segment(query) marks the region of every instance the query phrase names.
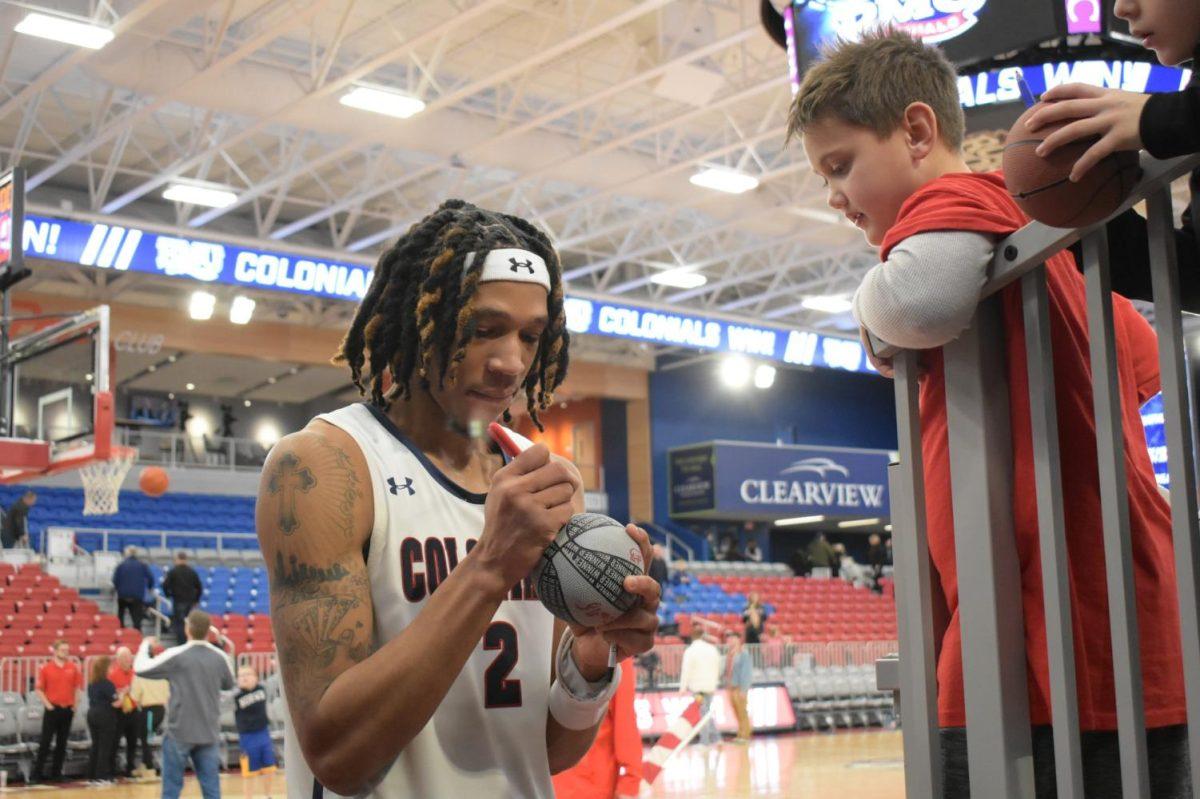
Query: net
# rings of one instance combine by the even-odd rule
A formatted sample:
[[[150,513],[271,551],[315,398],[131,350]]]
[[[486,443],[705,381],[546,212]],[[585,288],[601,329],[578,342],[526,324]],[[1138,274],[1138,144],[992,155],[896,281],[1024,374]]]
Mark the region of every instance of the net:
[[[83,514],[87,516],[94,515],[112,515],[117,513],[120,488],[136,457],[136,451],[116,449],[111,459],[91,461],[78,468],[83,485],[85,500]]]

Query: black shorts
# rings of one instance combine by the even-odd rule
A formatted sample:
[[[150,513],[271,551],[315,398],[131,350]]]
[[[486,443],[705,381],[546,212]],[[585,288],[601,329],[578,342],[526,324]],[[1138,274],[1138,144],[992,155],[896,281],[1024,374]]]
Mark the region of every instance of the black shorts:
[[[1186,724],[1147,730],[1149,775],[1151,791],[1150,799],[1193,799],[1188,751],[1188,734]],[[1121,799],[1121,774],[1118,738],[1116,731],[1096,731],[1081,733],[1084,794],[1088,799]],[[942,761],[943,795],[946,799],[966,799],[970,795],[968,775],[966,728],[947,728],[940,731]],[[1032,729],[1032,745],[1034,760],[1035,794],[1038,799],[1057,799],[1052,727],[1035,725]]]

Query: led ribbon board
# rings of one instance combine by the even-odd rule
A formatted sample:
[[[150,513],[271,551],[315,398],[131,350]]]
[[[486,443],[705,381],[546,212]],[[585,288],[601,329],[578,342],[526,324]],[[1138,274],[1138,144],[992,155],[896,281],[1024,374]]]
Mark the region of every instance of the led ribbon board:
[[[370,285],[372,269],[366,265],[326,260],[302,255],[268,251],[103,223],[92,223],[44,217],[27,217],[24,227],[25,254],[94,268],[162,275],[205,283],[214,283],[359,302]],[[732,353],[798,366],[873,372],[858,341],[780,327],[744,324],[723,319],[570,296],[564,301],[570,331],[668,345],[679,345],[704,351]]]

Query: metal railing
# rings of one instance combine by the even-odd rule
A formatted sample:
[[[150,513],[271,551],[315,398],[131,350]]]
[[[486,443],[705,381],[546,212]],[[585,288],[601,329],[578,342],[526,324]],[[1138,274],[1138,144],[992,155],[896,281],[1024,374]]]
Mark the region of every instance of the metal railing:
[[[270,449],[251,439],[216,436],[196,436],[186,433],[120,426],[116,431],[116,443],[137,450],[137,464],[190,468],[253,472],[260,471]]]
[[[1023,621],[1021,583],[1012,509],[1013,457],[1000,290],[1019,280],[1024,319],[1039,541],[1043,579],[1057,791],[1063,799],[1084,798],[1070,590],[1045,259],[1082,238],[1102,522],[1123,795],[1129,799],[1149,797],[1146,735],[1121,414],[1105,226],[1071,230],[1030,224],[997,244],[988,282],[970,328],[943,348],[953,516],[959,584],[972,587],[959,595],[970,790],[974,799],[1032,797],[1034,781]],[[1192,775],[1200,774],[1200,636],[1197,609],[1197,498],[1170,183],[1200,165],[1200,156],[1164,161],[1143,157],[1143,178],[1120,212],[1146,200],[1152,284],[1165,415]],[[905,707],[904,744],[906,790],[909,797],[942,797],[934,627],[918,394],[918,352],[882,348],[880,355],[893,355],[900,458],[891,475],[900,644],[900,685]]]
[[[241,533],[169,530],[161,531],[127,528],[78,527],[63,525],[49,525],[47,529],[66,527],[77,534],[86,534],[99,535],[101,539],[100,549],[106,551],[117,551],[109,546],[109,536],[119,536],[123,537],[136,536],[144,542],[148,541],[151,543],[139,543],[138,547],[176,550],[183,549],[192,550],[196,548],[168,545],[168,539],[189,538],[202,538],[211,542],[214,546],[206,548],[216,550],[219,557],[224,557],[226,550],[239,553],[244,547],[229,548],[226,543],[232,540],[255,542],[253,550],[257,551],[257,536],[254,532]],[[47,554],[48,535],[42,534],[41,549],[43,555]],[[157,538],[157,546],[153,543]]]
[[[744,649],[750,654],[752,667],[764,682],[768,675],[784,676],[792,672],[804,673],[820,669],[839,669],[873,666],[877,660],[897,651],[897,641],[772,642],[745,645]],[[687,644],[658,644],[649,653],[639,658],[639,686],[653,684],[659,687],[678,686],[683,655]],[[722,659],[727,654],[727,647],[721,644]]]

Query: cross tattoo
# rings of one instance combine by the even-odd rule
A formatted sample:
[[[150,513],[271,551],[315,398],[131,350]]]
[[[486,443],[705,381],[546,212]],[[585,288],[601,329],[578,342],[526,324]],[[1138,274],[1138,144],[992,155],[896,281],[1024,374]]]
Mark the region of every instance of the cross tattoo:
[[[267,484],[271,494],[280,494],[279,523],[284,534],[291,534],[300,524],[296,514],[296,490],[306,494],[317,482],[309,467],[298,468],[300,461],[292,452],[284,454]]]

